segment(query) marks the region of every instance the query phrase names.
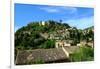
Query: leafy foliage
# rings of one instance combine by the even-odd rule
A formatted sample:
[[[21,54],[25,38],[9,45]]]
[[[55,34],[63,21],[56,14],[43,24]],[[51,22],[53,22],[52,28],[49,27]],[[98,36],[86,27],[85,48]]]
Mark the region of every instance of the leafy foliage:
[[[84,30],[79,30],[75,27],[71,27],[66,23],[62,23],[62,20],[59,21],[59,22],[51,20],[47,20],[49,21],[45,21],[45,25],[44,26],[40,24],[42,23],[38,22],[32,22],[30,23],[26,26],[24,26],[15,32],[15,48],[22,49],[29,49],[44,48],[54,48],[55,40],[50,40],[46,39],[39,34],[42,33],[50,33],[54,32],[58,30],[62,30],[71,28],[73,28],[69,30],[70,34],[70,38],[66,38],[64,39],[69,39],[73,40],[73,43],[71,44],[75,45],[81,41],[86,40],[86,41],[90,41],[90,39],[89,39],[90,37],[92,42],[94,39],[94,33],[93,35],[94,31],[93,33],[92,28],[88,28]],[[62,35],[61,33],[60,35]]]
[[[53,40],[46,40],[48,41],[44,41],[46,42],[41,45],[40,44],[40,48],[54,48],[55,46],[55,41]]]
[[[26,26],[24,26],[15,32],[15,57],[16,59],[17,51],[20,50],[28,50],[33,49],[44,48],[42,49],[54,48],[55,46],[56,39],[48,39],[47,37],[47,39],[42,36],[41,37],[41,33],[45,34],[44,33],[55,35],[57,35],[57,37],[61,37],[57,39],[62,40],[68,40],[71,44],[71,45],[75,46],[76,44],[82,42],[80,41],[93,42],[94,40],[94,36],[93,27],[85,29],[84,30],[78,29],[75,27],[71,27],[66,23],[62,23],[62,20],[59,21],[59,22],[51,20],[47,20],[49,21],[45,21],[45,25],[42,25],[42,22],[32,22],[30,23]],[[76,51],[73,55],[72,53],[70,57],[71,61],[77,62],[75,61],[82,61],[93,60],[94,58],[93,59],[94,55],[94,51],[93,48],[87,47],[81,47],[79,51]],[[34,63],[38,64],[43,63],[45,62],[41,59],[37,59]],[[27,64],[31,64],[34,62],[30,61],[28,62],[27,63]],[[68,32],[62,32],[62,31],[66,31],[64,30],[68,30]],[[69,31],[68,38],[67,35],[64,33],[68,33]],[[59,33],[60,30],[61,32]],[[63,35],[65,36],[62,36]],[[73,41],[70,41],[71,40]]]
[[[94,58],[94,52],[93,48],[87,47],[81,47],[80,50],[75,52],[76,53],[71,54],[70,58],[72,62],[83,61],[92,61]]]
[[[51,20],[47,21],[46,20],[46,25],[44,26],[40,25],[40,22],[32,22],[28,24],[28,25],[21,28],[15,32],[15,47],[22,50],[23,49],[28,49],[43,48],[54,48],[54,46],[55,42],[52,40],[46,40],[42,37],[41,37],[40,33],[45,33],[46,32],[47,33],[52,32],[59,29],[59,30],[64,28],[67,27],[65,28],[69,28],[71,27],[67,24],[62,24],[58,22]]]

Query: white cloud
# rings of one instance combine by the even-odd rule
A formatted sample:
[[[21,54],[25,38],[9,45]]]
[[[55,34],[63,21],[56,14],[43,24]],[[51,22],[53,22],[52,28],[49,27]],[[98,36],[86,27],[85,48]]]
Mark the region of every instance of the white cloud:
[[[46,7],[40,7],[39,9],[43,10],[49,13],[60,13],[58,12],[63,13],[64,13],[64,12],[69,14],[76,13],[77,12],[77,8],[71,7],[62,6],[64,7],[59,6],[61,7],[56,6],[58,7],[54,6],[48,6]]]
[[[44,8],[40,8],[40,9],[50,13],[56,13],[60,12],[60,10],[56,8],[48,7],[42,7]]]
[[[44,7],[46,8],[40,8],[40,9],[50,13],[56,13],[61,11],[59,10],[54,8],[50,8]]]
[[[73,7],[69,7],[64,6],[64,7],[61,8],[64,9],[68,12],[71,13],[77,13],[77,8]]]

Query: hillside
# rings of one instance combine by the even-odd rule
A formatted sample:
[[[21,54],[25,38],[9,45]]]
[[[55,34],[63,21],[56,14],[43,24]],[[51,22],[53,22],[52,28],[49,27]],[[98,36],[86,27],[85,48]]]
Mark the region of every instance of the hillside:
[[[90,26],[92,27],[89,27],[83,30],[94,30],[94,26]]]
[[[15,64],[19,65],[28,64],[37,64],[50,63],[67,62],[84,61],[90,61],[94,59],[94,48],[93,50],[94,44],[94,28],[92,27],[87,28],[83,30],[79,29],[75,28],[77,27],[72,27],[70,26],[66,23],[62,23],[62,21],[56,22],[58,21],[54,21],[50,20],[48,21],[42,22],[32,22],[28,24],[29,25],[23,27],[19,29],[15,32]]]
[[[39,34],[42,33],[51,33],[57,30],[62,30],[66,28],[70,28],[71,27],[67,24],[62,24],[58,22],[49,20],[50,21],[46,21],[44,26],[43,24],[42,26],[42,22],[33,22],[28,24],[28,25],[21,28],[15,32],[15,46],[16,46],[20,47],[19,46],[23,47],[23,46],[27,48],[27,47],[32,48],[30,47],[36,48],[38,47],[36,47],[37,45],[40,47],[42,46],[39,46],[40,45],[44,44],[43,43],[47,44],[45,43],[53,42],[53,40],[49,40],[47,41]]]
[[[48,21],[42,22],[43,21],[39,22],[32,22],[28,24],[28,25],[21,28],[15,32],[15,48],[18,49],[24,50],[25,49],[30,49],[45,48],[54,48],[55,46],[55,42],[59,40],[59,41],[62,40],[66,40],[67,42],[68,43],[72,43],[70,44],[75,45],[81,41],[85,40],[86,41],[90,41],[90,37],[93,42],[93,33],[90,29],[90,31],[87,31],[87,29],[83,30],[79,30],[75,27],[72,27],[70,26],[66,23],[62,23],[62,21],[56,22],[58,21],[48,20]],[[93,28],[88,28],[91,29]]]

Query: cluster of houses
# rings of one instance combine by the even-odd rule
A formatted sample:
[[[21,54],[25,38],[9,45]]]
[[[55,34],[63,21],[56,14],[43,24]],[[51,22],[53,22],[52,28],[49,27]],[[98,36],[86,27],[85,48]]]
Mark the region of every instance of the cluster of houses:
[[[55,47],[57,48],[64,47],[68,47],[72,46],[72,41],[70,39],[69,43],[67,40],[59,40],[55,42]],[[94,47],[94,43],[92,42],[81,41],[79,44],[78,42],[76,46],[83,47],[81,46],[86,46],[94,48],[92,47]]]
[[[67,30],[59,30],[55,32],[49,33],[50,34],[46,33],[41,33],[41,36],[45,38],[46,39],[52,39],[56,40],[55,45],[56,48],[58,48],[62,46],[66,46],[64,47],[68,46],[72,46],[72,45],[74,41],[75,40],[70,39],[70,34],[69,29],[65,29]],[[81,40],[78,44],[77,42],[75,46],[89,46],[93,48],[94,44],[93,41],[89,42],[86,42],[86,40],[82,41]],[[90,37],[90,39],[91,39],[91,38]]]
[[[58,30],[55,32],[53,32],[50,34],[48,39],[53,39],[58,40],[62,40],[66,38],[66,39],[70,38],[70,31],[69,33],[68,29],[64,29],[66,30]]]
[[[44,33],[40,33],[41,36],[46,39],[52,39],[56,40],[55,45],[56,48],[63,46],[72,46],[72,44],[74,40],[72,39],[70,39],[70,30],[76,30],[73,28],[69,28],[67,29],[57,30],[52,32],[46,33],[46,32]],[[93,47],[94,45],[93,41],[88,42],[88,43],[84,40],[85,41],[80,41],[80,43],[77,43],[76,46],[83,46],[87,45],[88,46]],[[43,21],[39,22],[39,25],[43,26],[47,24],[49,25],[49,22],[41,22]],[[83,30],[83,35],[90,32],[88,31],[90,30],[85,30],[84,32]],[[32,34],[29,32],[29,31],[24,31],[24,33]],[[89,40],[92,40],[90,37]],[[94,32],[93,28],[92,31]]]

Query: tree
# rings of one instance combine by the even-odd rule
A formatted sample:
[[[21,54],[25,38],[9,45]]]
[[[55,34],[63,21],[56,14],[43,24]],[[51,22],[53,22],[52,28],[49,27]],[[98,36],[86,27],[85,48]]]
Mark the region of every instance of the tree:
[[[45,43],[44,43],[39,47],[44,48],[54,48],[55,46],[55,41],[53,40],[46,40]]]

